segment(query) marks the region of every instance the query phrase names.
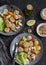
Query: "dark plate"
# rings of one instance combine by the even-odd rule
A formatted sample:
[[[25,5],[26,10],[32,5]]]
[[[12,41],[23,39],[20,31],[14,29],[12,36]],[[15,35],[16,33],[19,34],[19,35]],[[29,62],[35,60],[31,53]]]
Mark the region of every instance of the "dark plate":
[[[21,34],[15,37],[11,43],[10,48],[10,52],[12,59],[13,57],[13,53],[16,46],[15,47],[16,43],[18,43],[23,36],[31,35],[33,37],[37,39],[38,39],[39,43],[40,47],[41,45],[41,50],[40,55],[39,53],[36,59],[37,60],[34,60],[27,65],[33,65],[37,63],[40,59],[42,57],[43,51],[43,47],[41,42],[35,35],[26,33],[22,33],[24,34]],[[14,61],[21,65],[22,64],[18,63],[16,60]]]
[[[23,26],[15,32],[11,31],[7,33],[3,32],[5,31],[1,32],[0,33],[1,34],[8,36],[14,35],[20,32],[20,31],[23,27],[25,23],[25,18],[21,10],[17,7],[13,5],[12,6],[6,5],[4,5],[0,7],[0,12],[3,12],[4,9],[12,10],[16,10],[15,9],[19,11],[20,13],[21,16],[22,14]]]

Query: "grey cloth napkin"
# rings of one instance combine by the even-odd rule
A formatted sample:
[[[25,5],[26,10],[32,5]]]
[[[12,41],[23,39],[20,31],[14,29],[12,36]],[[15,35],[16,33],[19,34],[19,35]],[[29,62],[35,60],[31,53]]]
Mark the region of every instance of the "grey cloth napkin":
[[[7,53],[6,47],[1,38],[0,39],[0,65],[10,65],[8,63],[10,62],[10,58]]]

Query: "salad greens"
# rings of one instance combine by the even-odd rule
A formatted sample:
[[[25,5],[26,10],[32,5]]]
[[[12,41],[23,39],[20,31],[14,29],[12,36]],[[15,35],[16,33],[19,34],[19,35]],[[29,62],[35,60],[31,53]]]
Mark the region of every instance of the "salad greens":
[[[3,31],[4,27],[4,22],[2,18],[0,16],[0,31]]]
[[[26,42],[28,40],[24,35],[22,39],[24,39],[22,40]]]
[[[17,55],[16,58],[17,61],[23,64],[27,64],[26,63],[28,60],[23,51],[22,53],[19,54],[21,55]]]

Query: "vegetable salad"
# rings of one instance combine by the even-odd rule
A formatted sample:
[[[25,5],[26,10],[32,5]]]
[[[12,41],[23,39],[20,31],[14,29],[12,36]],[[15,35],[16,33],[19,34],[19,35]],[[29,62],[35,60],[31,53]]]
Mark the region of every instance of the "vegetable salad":
[[[39,44],[39,41],[33,37],[31,36],[23,36],[21,40],[19,42],[17,46],[17,53],[18,53],[15,58],[18,62],[25,65],[25,64],[29,64],[30,60],[32,63],[32,60],[36,60],[37,56],[40,52],[41,48]]]
[[[15,32],[23,26],[23,22],[22,18],[24,18],[19,14],[21,13],[17,10],[11,11],[7,9],[4,9],[3,12],[0,12],[0,31],[3,31],[7,33],[7,32],[14,31]]]

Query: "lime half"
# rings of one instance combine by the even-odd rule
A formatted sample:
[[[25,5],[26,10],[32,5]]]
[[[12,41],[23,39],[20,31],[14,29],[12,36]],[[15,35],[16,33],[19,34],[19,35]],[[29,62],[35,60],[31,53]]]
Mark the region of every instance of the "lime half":
[[[28,21],[27,22],[28,27],[29,26],[33,26],[36,22],[36,20],[30,20]]]

